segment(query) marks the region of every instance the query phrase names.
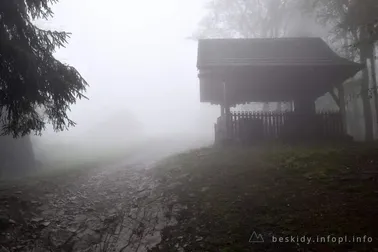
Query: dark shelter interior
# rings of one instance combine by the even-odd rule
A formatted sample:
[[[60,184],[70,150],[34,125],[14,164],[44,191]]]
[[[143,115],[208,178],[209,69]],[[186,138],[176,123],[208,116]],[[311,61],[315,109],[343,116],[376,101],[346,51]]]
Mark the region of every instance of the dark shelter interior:
[[[200,87],[200,101],[220,105],[221,109],[221,114],[215,126],[215,143],[234,142],[242,142],[249,143],[271,139],[307,141],[313,139],[345,139],[346,135],[342,117],[339,111],[325,111],[317,114],[315,107],[315,100],[353,76],[362,69],[363,65],[350,61],[339,56],[320,38],[299,37],[300,38],[228,39],[204,39],[199,41],[197,67],[199,71]],[[230,108],[240,104],[250,103],[251,102],[294,102],[293,111],[283,112],[249,112],[243,111],[231,112]]]

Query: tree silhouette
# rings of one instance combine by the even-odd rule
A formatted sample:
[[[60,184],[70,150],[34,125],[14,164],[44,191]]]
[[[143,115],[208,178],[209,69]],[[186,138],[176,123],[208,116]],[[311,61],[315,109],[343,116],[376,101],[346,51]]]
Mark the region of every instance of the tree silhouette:
[[[70,33],[40,29],[32,22],[37,19],[47,19],[54,16],[50,6],[58,0],[7,0],[0,2],[0,115],[2,127],[1,133],[15,137],[27,135],[32,132],[40,134],[48,123],[52,124],[55,130],[60,131],[76,124],[67,117],[67,109],[78,100],[82,98],[88,84],[74,67],[64,64],[54,58],[53,54],[57,48],[63,47],[67,42]]]

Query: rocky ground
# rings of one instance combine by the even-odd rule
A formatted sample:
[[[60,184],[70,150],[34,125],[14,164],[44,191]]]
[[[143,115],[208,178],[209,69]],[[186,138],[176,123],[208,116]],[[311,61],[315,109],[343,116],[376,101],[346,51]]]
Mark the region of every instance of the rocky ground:
[[[4,183],[0,183],[0,252],[13,251],[81,251],[179,252],[310,251],[378,251],[377,211],[378,197],[378,142],[371,145],[355,144],[348,146],[290,146],[270,145],[258,147],[201,148],[165,158],[174,152],[181,152],[186,149],[178,142],[170,145],[152,146],[134,154],[121,164],[105,167],[75,170]],[[277,242],[272,238],[310,237],[311,241]],[[320,239],[336,238],[325,242]]]
[[[51,175],[25,180],[9,182],[0,184],[0,251],[133,251],[147,251],[160,243],[163,228],[177,224],[175,216],[181,206],[174,204],[175,200],[172,196],[165,195],[163,191],[158,188],[158,184],[149,174],[149,170],[158,159],[168,155],[169,151],[155,150],[134,157],[124,163],[104,168],[90,169],[57,176]]]

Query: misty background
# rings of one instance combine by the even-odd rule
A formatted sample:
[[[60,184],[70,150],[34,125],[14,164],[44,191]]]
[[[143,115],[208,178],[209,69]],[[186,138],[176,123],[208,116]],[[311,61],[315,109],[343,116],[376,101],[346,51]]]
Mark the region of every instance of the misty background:
[[[87,160],[117,152],[120,156],[137,146],[156,145],[171,142],[171,149],[183,150],[212,144],[214,135],[214,124],[221,111],[217,106],[199,103],[199,83],[196,66],[197,54],[197,38],[254,37],[288,37],[309,36],[327,38],[330,28],[317,22],[314,17],[296,8],[289,9],[269,24],[269,29],[256,23],[256,29],[249,30],[246,34],[236,33],[226,27],[212,27],[213,18],[210,12],[215,9],[212,1],[202,0],[182,1],[170,0],[154,1],[150,0],[141,2],[131,1],[110,0],[105,3],[92,0],[63,0],[52,6],[55,16],[48,20],[38,20],[37,24],[42,28],[73,33],[65,48],[59,49],[55,54],[57,59],[76,68],[90,85],[85,94],[90,100],[79,100],[71,109],[69,117],[78,124],[63,132],[54,132],[50,126],[41,136],[31,136],[36,159],[55,167],[57,159],[64,163],[71,159],[80,158]],[[361,102],[357,98],[347,109],[348,133],[358,140],[362,140],[364,136]],[[246,110],[283,110],[281,103],[240,105],[236,108]],[[317,109],[339,109],[328,93],[317,101]],[[339,46],[329,43],[336,50]],[[252,34],[256,30],[260,30],[260,34]],[[256,9],[257,14],[263,10]]]
[[[185,138],[191,142],[200,141],[199,145],[211,143],[213,125],[219,109],[199,103],[199,87],[196,68],[197,42],[188,38],[196,28],[203,14],[203,1],[179,1],[171,0],[142,2],[111,0],[104,4],[100,1],[82,1],[64,0],[53,6],[54,16],[50,21],[40,20],[37,24],[44,28],[67,31],[72,33],[68,45],[55,53],[58,59],[75,67],[87,81],[90,86],[85,94],[90,100],[80,100],[71,108],[70,117],[78,125],[63,132],[55,132],[50,128],[45,131],[42,137],[31,137],[36,149],[36,154],[49,151],[53,145],[67,144],[89,148],[99,144],[104,148],[115,148],[152,138]]]

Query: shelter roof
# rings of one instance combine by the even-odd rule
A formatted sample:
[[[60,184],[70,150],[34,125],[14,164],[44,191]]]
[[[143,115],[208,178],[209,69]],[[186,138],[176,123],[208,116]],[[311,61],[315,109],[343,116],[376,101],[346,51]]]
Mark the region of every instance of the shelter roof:
[[[209,67],[230,66],[256,66],[299,65],[358,65],[358,64],[347,60],[337,55],[321,38],[311,37],[298,37],[296,38],[269,38],[247,39],[207,39],[199,40],[198,51],[198,56],[197,67],[200,69]]]
[[[297,37],[299,38],[275,38],[253,39],[209,39],[199,40],[197,65],[200,81],[200,101],[216,104],[224,103],[225,95],[223,83],[227,84],[228,103],[235,105],[248,102],[289,101],[305,96],[309,99],[315,99],[329,91],[335,86],[339,85],[362,69],[363,65],[338,56],[321,38]]]

